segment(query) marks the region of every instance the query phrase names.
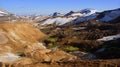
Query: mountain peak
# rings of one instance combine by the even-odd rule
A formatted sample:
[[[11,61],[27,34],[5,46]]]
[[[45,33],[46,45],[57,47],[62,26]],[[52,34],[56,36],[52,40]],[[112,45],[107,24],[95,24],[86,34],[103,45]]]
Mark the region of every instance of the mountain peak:
[[[64,15],[58,12],[55,12],[51,15],[54,16],[62,16]]]
[[[94,11],[92,10],[97,11],[98,11],[98,10],[91,8],[87,8],[85,9],[80,10],[83,11]]]
[[[9,15],[9,12],[6,11],[2,9],[0,9],[0,16]]]
[[[87,16],[97,13],[95,12],[100,12],[98,10],[90,8],[87,8],[80,11],[85,15],[83,16]]]

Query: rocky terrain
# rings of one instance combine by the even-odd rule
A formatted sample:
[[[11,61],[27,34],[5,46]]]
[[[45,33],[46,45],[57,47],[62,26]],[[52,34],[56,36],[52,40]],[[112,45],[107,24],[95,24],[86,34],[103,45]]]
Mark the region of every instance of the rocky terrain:
[[[44,62],[47,63],[47,62],[50,63],[50,62],[52,63],[56,62],[69,61],[76,59],[78,57],[69,54],[63,51],[59,50],[54,50],[48,49],[44,46],[42,42],[39,41],[44,40],[42,39],[46,38],[46,35],[41,32],[40,31],[39,29],[35,28],[31,25],[26,23],[1,23],[0,26],[0,62],[3,62],[5,64],[11,64],[20,65],[18,64],[23,65],[30,64],[39,62],[44,63]]]
[[[88,8],[83,10],[77,11],[70,11],[70,12],[66,14],[61,14],[63,13],[56,12],[49,16],[44,16],[40,15],[36,16],[20,16],[12,15],[8,12],[1,10],[0,13],[0,21],[1,19],[0,28],[0,67],[42,67],[40,66],[47,67],[120,67],[120,23],[119,25],[120,21],[119,22],[120,16],[120,9],[108,10],[101,12],[97,10]],[[13,21],[15,17],[15,21],[13,23]],[[2,19],[4,18],[8,20],[6,20]],[[7,18],[11,17],[10,18],[10,19]]]

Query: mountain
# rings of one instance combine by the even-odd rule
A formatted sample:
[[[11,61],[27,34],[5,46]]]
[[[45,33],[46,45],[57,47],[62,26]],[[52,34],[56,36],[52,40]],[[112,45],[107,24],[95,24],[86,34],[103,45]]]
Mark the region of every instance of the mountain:
[[[87,21],[93,20],[97,20],[101,22],[115,23],[119,23],[120,15],[120,8],[112,10],[107,10],[102,12],[96,13],[94,13],[96,11],[92,11],[93,13],[93,14],[91,13],[93,15],[86,16],[81,18],[81,17],[76,19],[73,23],[74,24]]]
[[[90,8],[87,8],[80,11],[80,13],[81,11],[84,17],[86,16],[89,16],[98,12],[100,11]]]
[[[81,18],[82,14],[82,13],[78,11],[79,12],[71,11],[68,13],[64,15],[67,16],[80,16]]]
[[[46,16],[38,15],[40,16],[35,15],[27,16],[21,16],[20,18],[14,20],[16,20],[17,20],[17,23],[11,23],[10,19],[14,21],[13,17],[16,18],[17,16],[11,14],[9,15],[0,16],[1,22],[5,19],[4,21],[10,21],[10,23],[1,23],[0,24],[0,67],[6,67],[4,66],[15,67],[23,67],[21,66],[27,67],[25,66],[31,67],[35,67],[39,66],[48,67],[52,66],[53,67],[61,67],[66,66],[66,67],[70,66],[71,67],[75,66],[79,67],[80,66],[86,67],[107,66],[115,66],[115,67],[119,65],[120,57],[120,29],[120,24],[115,23],[119,23],[120,15],[119,13],[120,9],[108,10],[101,12],[97,12],[99,11],[92,9],[88,8],[83,10],[77,11],[71,11],[66,14],[60,17],[60,13],[54,13],[54,15],[50,16]],[[3,12],[1,12],[1,14],[6,14]],[[26,22],[27,19],[29,23]],[[20,20],[21,21],[23,22],[21,24]],[[24,22],[25,19],[25,24]],[[34,26],[32,25],[35,24]]]
[[[2,9],[0,9],[0,20],[1,24],[3,22],[13,22],[18,21],[19,16],[16,16],[16,15]]]
[[[88,8],[86,9],[85,9],[78,11],[71,11],[64,16],[76,16],[83,17],[91,15],[98,12],[99,11],[94,9]]]
[[[38,29],[31,25],[27,23],[1,23],[0,26],[0,46],[1,44],[0,49],[1,49],[0,52],[0,63],[9,64],[14,64],[15,66],[16,67],[16,64],[20,63],[21,66],[21,64],[24,65],[34,63],[37,61],[41,62],[39,63],[46,62],[61,62],[62,59],[62,62],[75,60],[77,57],[73,55],[67,53],[61,50],[57,50],[47,49],[43,44],[41,41],[45,38],[47,37],[47,35],[43,33]],[[18,65],[17,67],[19,67]]]
[[[4,16],[9,15],[9,12],[6,11],[2,9],[0,9],[0,16]]]
[[[57,12],[54,13],[50,16],[63,16],[65,15]]]
[[[46,36],[46,35],[39,30],[40,29],[35,28],[31,25],[26,23],[1,23],[0,26],[0,45],[3,45],[1,46],[0,47],[1,50],[0,51],[1,56],[0,54],[0,62],[5,62],[6,64],[6,62],[10,63],[14,62],[18,60],[20,60],[20,56],[17,55],[17,52],[22,51],[24,50],[25,52],[24,48],[30,47],[38,49],[36,48],[43,48],[44,50],[45,46],[44,47],[41,43],[40,44],[38,40],[40,40]]]
[[[71,11],[69,12],[64,15],[60,13],[56,12],[52,14],[52,16],[43,20],[39,21],[37,21],[41,23],[39,25],[43,26],[44,25],[55,24],[59,26],[62,25],[69,23],[67,22],[72,22],[76,19],[80,17],[80,18],[89,16],[96,13],[97,12],[99,11],[92,9],[82,9],[84,10],[76,11]],[[37,24],[39,23],[35,24],[35,27]],[[93,17],[92,16],[92,18],[93,18]]]
[[[51,17],[53,18],[49,18],[43,21],[42,21],[41,25],[47,25],[51,24],[62,25],[68,23],[66,22],[71,22],[71,21],[76,19],[78,17]]]
[[[120,17],[120,8],[117,9],[111,10],[110,10],[102,12],[99,16],[100,17],[100,21],[107,22],[109,22],[119,17]]]
[[[115,23],[113,24],[117,23],[120,24],[120,16],[110,21],[110,23]]]
[[[6,11],[1,9],[0,12],[0,20],[1,22],[8,21],[12,21],[10,22],[14,21],[23,20],[23,22],[28,21],[26,22],[30,22],[31,19],[31,23],[33,21],[37,22],[35,25],[35,26],[40,25],[38,26],[43,26],[53,24],[57,24],[55,25],[59,26],[71,23],[75,24],[88,21],[92,20],[96,20],[102,22],[117,23],[119,23],[120,13],[120,8],[111,10],[107,10],[102,12],[100,12],[97,10],[91,8],[87,8],[79,11],[71,11],[65,14],[64,14],[57,12],[54,13],[50,16],[45,16],[41,15],[37,16],[31,16],[28,18],[21,17],[15,16],[16,15],[10,13]]]
[[[80,18],[82,17],[76,19],[73,23],[73,24],[77,24],[78,23],[87,21],[91,20],[96,19],[99,14],[92,14],[92,15],[84,17]]]

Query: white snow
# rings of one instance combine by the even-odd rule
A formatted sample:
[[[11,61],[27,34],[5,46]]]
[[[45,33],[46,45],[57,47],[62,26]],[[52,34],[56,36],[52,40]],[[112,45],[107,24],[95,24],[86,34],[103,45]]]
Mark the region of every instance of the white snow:
[[[75,22],[72,23],[83,22],[83,21],[88,21],[89,20],[95,19],[99,15],[95,13],[99,11],[93,9],[84,9],[85,10],[77,11],[77,12],[72,11],[66,14],[66,16],[63,16],[63,17],[58,16],[53,18],[49,18],[47,20],[42,21],[43,23],[41,23],[41,25],[45,25],[45,24],[54,24],[54,23],[58,25],[63,25],[63,24],[66,24],[67,22],[70,22],[74,20],[77,19]],[[54,13],[54,14],[59,15],[59,14],[61,15],[60,13]],[[78,16],[83,18],[78,18]],[[69,14],[68,16],[67,14]],[[67,16],[67,17],[66,17]],[[78,18],[78,19],[77,18]]]
[[[97,11],[98,13],[98,10],[87,8],[88,9],[84,9],[79,11],[70,11],[70,12],[65,15],[67,16],[76,16],[85,17],[96,13]]]
[[[115,40],[120,38],[120,34],[116,34],[118,35],[107,36],[100,39],[97,39],[97,41],[106,41]]]
[[[33,19],[39,21],[40,21],[45,19],[49,17],[50,16],[45,16],[39,15],[41,16],[37,16]]]
[[[99,14],[92,14],[92,15],[80,18],[79,17],[76,21],[72,22],[76,24],[77,23],[86,21],[91,20],[96,18]]]
[[[57,23],[55,24],[62,25],[73,20],[77,18],[78,17],[68,17],[70,18],[64,17],[57,17],[55,18],[50,18],[43,22],[41,25],[50,24]]]
[[[8,13],[3,11],[0,11],[0,16],[8,15]]]
[[[1,14],[8,14],[2,11],[0,11]]]
[[[99,11],[97,10],[88,8],[80,11],[82,12],[84,17],[87,16],[94,14]]]
[[[83,14],[79,13],[75,13],[71,14],[71,16],[83,16]]]
[[[112,11],[105,14],[105,16],[101,19],[99,20],[102,21],[107,22],[112,20],[120,16],[120,10],[115,10],[117,11]]]
[[[35,17],[35,20],[42,18],[40,17],[42,16],[39,16]]]
[[[0,62],[11,63],[12,63],[20,59],[20,57],[15,55],[11,53],[7,53],[3,55],[0,55]]]
[[[0,16],[3,16],[9,14],[7,12],[1,11],[0,12]]]

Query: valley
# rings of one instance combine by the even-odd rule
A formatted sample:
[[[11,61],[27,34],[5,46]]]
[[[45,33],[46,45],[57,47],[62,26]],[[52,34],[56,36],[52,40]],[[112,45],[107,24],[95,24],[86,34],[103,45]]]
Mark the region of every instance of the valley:
[[[18,16],[2,10],[0,10],[0,67],[42,67],[40,66],[47,67],[120,67],[120,8],[115,9],[111,10],[106,10],[102,12],[99,11],[94,9],[89,8],[78,11],[71,11],[65,14],[60,13],[56,12],[48,16],[39,15],[27,16]]]

